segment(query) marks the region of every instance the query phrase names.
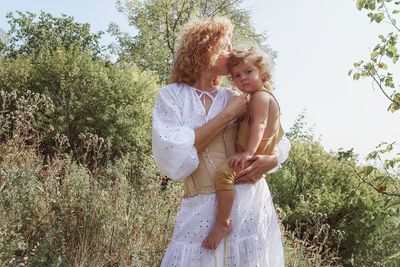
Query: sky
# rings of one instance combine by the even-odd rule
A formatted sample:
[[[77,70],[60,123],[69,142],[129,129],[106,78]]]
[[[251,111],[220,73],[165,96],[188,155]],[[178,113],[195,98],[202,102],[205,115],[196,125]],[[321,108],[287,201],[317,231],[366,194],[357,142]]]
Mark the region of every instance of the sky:
[[[245,0],[243,6],[250,9],[256,32],[266,33],[270,47],[278,53],[273,74],[273,80],[276,88],[275,92],[281,107],[283,128],[288,131],[300,113],[305,112],[305,119],[327,151],[337,151],[341,148],[346,150],[352,148],[362,159],[382,141],[392,142],[400,140],[400,111],[393,113],[386,111],[389,102],[378,89],[373,90],[371,79],[354,80],[346,74],[356,61],[369,59],[369,52],[378,42],[378,35],[392,30],[389,24],[370,24],[366,13],[357,11],[354,0]],[[106,30],[111,21],[118,24],[122,30],[134,35],[136,30],[129,25],[125,15],[117,11],[114,0],[72,0],[68,1],[52,0],[0,0],[0,28],[8,31],[9,27],[5,17],[8,12],[17,10],[38,13],[42,10],[58,17],[62,13],[73,16],[78,22],[90,23],[92,32]],[[391,68],[394,75],[396,86],[400,88],[400,64]]]

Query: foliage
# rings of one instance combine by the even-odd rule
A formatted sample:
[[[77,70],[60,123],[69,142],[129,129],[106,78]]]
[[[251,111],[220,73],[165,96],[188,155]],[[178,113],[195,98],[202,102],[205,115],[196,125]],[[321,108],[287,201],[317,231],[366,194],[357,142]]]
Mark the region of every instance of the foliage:
[[[344,266],[340,263],[340,259],[338,256],[339,244],[345,233],[342,231],[334,229],[330,229],[330,225],[325,222],[327,218],[327,214],[315,213],[310,210],[308,214],[308,218],[302,222],[298,221],[293,231],[287,228],[280,229],[283,235],[283,244],[285,256],[285,266],[335,266]],[[332,238],[338,241],[338,245],[332,249],[330,240]],[[278,207],[277,211],[283,221],[286,215]],[[308,206],[312,206],[312,202],[305,200]]]
[[[364,60],[354,63],[354,68],[353,79],[357,80],[361,77],[371,77],[373,80],[375,85],[379,88],[386,98],[390,99],[390,104],[388,108],[392,113],[400,109],[400,93],[393,79],[393,73],[389,71],[388,67],[389,63],[398,64],[400,46],[398,42],[398,34],[400,33],[400,29],[397,24],[400,18],[400,1],[384,0],[357,0],[356,5],[358,10],[364,10],[368,11],[368,16],[372,22],[379,23],[383,22],[392,25],[394,31],[389,33],[386,35],[381,34],[379,37],[380,42],[376,45],[371,53],[369,60],[364,62]],[[348,74],[351,75],[353,70],[350,70]]]
[[[400,153],[396,153],[395,142],[391,143],[383,142],[377,146],[376,150],[371,152],[366,158],[370,164],[361,168],[357,168],[351,160],[353,151],[352,150],[339,152],[339,157],[349,165],[353,170],[353,172],[363,184],[381,195],[381,203],[383,200],[383,213],[389,216],[395,222],[386,219],[382,225],[382,229],[387,226],[391,231],[381,231],[379,234],[382,240],[381,249],[377,249],[377,254],[382,255],[380,262],[384,264],[396,266],[400,263],[400,255],[398,245],[393,239],[394,234],[398,240],[399,227],[400,201],[400,188],[399,159]],[[394,112],[400,109],[400,94],[394,81],[394,74],[388,70],[397,66],[399,57],[399,49],[398,36],[400,30],[397,24],[400,12],[400,1],[384,0],[357,0],[356,5],[358,10],[368,12],[368,16],[373,23],[385,23],[392,26],[393,31],[385,35],[379,35],[380,42],[374,48],[371,53],[370,58],[367,62],[361,61],[354,63],[355,71],[352,79],[357,80],[363,76],[371,77],[375,85],[379,88],[386,98],[390,99],[389,111]],[[392,159],[388,154],[395,155]],[[348,74],[351,75],[352,71],[351,69]]]
[[[0,144],[0,266],[24,264],[30,266],[158,266],[172,235],[173,222],[177,213],[182,189],[179,184],[171,184],[165,191],[160,190],[159,179],[153,179],[157,174],[154,162],[148,157],[146,162],[147,170],[141,177],[147,183],[140,183],[132,177],[132,164],[128,154],[102,166],[97,173],[93,174],[87,168],[79,165],[61,150],[57,151],[52,158],[45,159],[40,150],[42,134],[35,126],[34,121],[43,116],[46,110],[51,110],[51,101],[48,97],[32,92],[19,96],[14,92],[1,91],[2,101],[0,116],[0,132],[3,140]],[[62,147],[62,137],[55,135],[56,142]],[[9,106],[14,106],[14,111],[10,112]]]
[[[31,55],[25,56],[20,55],[15,58],[8,58],[0,61],[0,88],[9,92],[16,91],[20,95],[27,91],[44,94],[52,99],[55,108],[46,121],[35,121],[40,125],[51,124],[56,132],[63,134],[68,138],[70,148],[65,150],[74,152],[74,158],[79,160],[83,163],[90,163],[94,169],[98,165],[93,160],[93,154],[97,153],[96,159],[104,160],[108,157],[115,158],[129,152],[137,155],[138,159],[150,153],[151,131],[151,112],[158,87],[157,78],[148,72],[141,72],[134,66],[121,66],[111,65],[93,58],[89,51],[82,51],[78,48],[71,49],[59,48],[54,51],[44,48],[35,56]],[[103,144],[100,151],[96,151],[90,148],[85,157],[78,158],[79,150],[90,139]],[[45,154],[54,153],[54,142],[48,135],[44,140]],[[138,160],[138,164],[142,164],[143,160]]]
[[[182,189],[179,183],[163,184],[151,156],[151,110],[159,84],[156,75],[139,69],[148,68],[165,79],[177,34],[184,23],[203,14],[213,15],[220,13],[236,19],[237,36],[253,35],[257,42],[264,40],[262,35],[255,34],[246,10],[237,8],[241,1],[154,1],[119,1],[120,10],[126,13],[140,32],[135,38],[124,35],[115,25],[110,28],[119,39],[120,62],[116,64],[103,61],[97,56],[102,50],[98,45],[98,35],[89,34],[89,25],[75,23],[71,17],[56,18],[42,12],[37,23],[34,14],[17,12],[19,18],[9,15],[10,23],[14,25],[8,34],[9,42],[2,42],[0,67],[0,265],[61,266],[158,266],[171,237]],[[287,135],[293,141],[289,159],[280,170],[268,178],[276,203],[281,209],[286,255],[292,255],[288,264],[295,266],[352,264],[360,266],[395,265],[399,263],[400,209],[398,201],[388,194],[398,194],[398,159],[382,160],[384,169],[357,165],[357,158],[350,152],[326,153],[300,118]],[[384,144],[368,156],[373,160],[392,150],[394,145]],[[166,35],[166,25],[176,25],[173,34]],[[137,62],[139,67],[125,62]]]
[[[1,51],[6,47],[9,42],[9,37],[7,33],[2,29],[0,27],[0,51]]]
[[[356,158],[353,154],[345,160],[337,154],[325,152],[322,146],[303,130],[305,124],[300,121],[290,130],[292,148],[288,160],[278,172],[269,176],[268,181],[275,196],[275,203],[282,208],[286,216],[283,223],[289,230],[302,229],[296,232],[298,238],[303,239],[308,236],[309,243],[318,237],[317,244],[323,244],[324,239],[328,236],[326,243],[328,247],[323,247],[321,251],[322,255],[329,250],[335,250],[339,245],[338,254],[343,264],[370,265],[389,263],[388,257],[394,255],[400,249],[399,244],[394,245],[400,237],[398,221],[400,217],[400,204],[389,206],[385,197],[368,185],[362,182],[349,164],[350,161],[358,172],[363,172],[369,167],[365,166],[356,166]],[[323,224],[327,224],[325,235],[318,235],[316,220],[310,220],[313,214],[320,214],[325,218]],[[399,257],[395,257],[391,262],[400,261]],[[339,230],[343,237],[338,236]],[[296,135],[292,132],[301,132]]]
[[[393,151],[396,144],[395,142],[388,144],[387,142],[383,142],[377,146],[377,150],[370,152],[366,158],[371,163],[364,170],[358,170],[352,163],[350,165],[361,181],[365,183],[378,192],[386,196],[386,205],[395,205],[400,204],[400,175],[399,171],[400,165],[400,153],[397,153],[397,157],[385,159],[381,157]],[[340,159],[347,160],[352,157],[353,152],[352,149],[348,151],[339,151]],[[378,163],[381,168],[374,167]]]
[[[249,10],[240,7],[242,0],[221,0],[215,1],[197,0],[193,1],[181,0],[170,0],[166,1],[156,0],[117,0],[118,10],[127,15],[129,21],[138,31],[136,36],[132,37],[128,35],[121,33],[116,25],[112,25],[109,30],[118,40],[119,61],[135,62],[141,69],[149,70],[158,75],[163,82],[167,81],[179,33],[187,22],[204,17],[212,17],[218,15],[229,17],[232,21],[235,27],[234,40],[241,40],[252,41],[263,44],[266,48],[265,42],[266,38],[263,34],[257,34],[252,24]]]
[[[15,57],[18,55],[27,55],[38,54],[44,46],[49,50],[54,51],[60,47],[62,47],[67,50],[71,48],[79,47],[81,51],[88,49],[94,55],[100,54],[101,49],[99,42],[102,32],[95,34],[90,33],[90,25],[86,23],[85,24],[74,22],[73,17],[63,14],[60,18],[54,17],[50,14],[42,11],[37,19],[35,14],[30,12],[24,13],[16,10],[16,16],[11,12],[7,14],[8,22],[11,28],[8,32],[8,44],[0,49],[0,52],[11,57]]]

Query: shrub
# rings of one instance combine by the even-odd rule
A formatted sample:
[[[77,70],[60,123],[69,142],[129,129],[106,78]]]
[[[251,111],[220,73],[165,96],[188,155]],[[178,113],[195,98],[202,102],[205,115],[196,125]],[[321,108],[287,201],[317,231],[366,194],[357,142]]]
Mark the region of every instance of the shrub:
[[[282,223],[291,231],[296,231],[297,237],[302,240],[306,238],[312,242],[318,235],[318,225],[309,218],[314,214],[321,214],[326,217],[324,223],[330,229],[328,235],[320,235],[318,243],[322,243],[325,236],[329,236],[326,242],[330,245],[321,251],[322,256],[328,249],[335,250],[340,245],[338,252],[342,264],[373,265],[378,262],[385,263],[387,256],[394,254],[393,249],[388,249],[389,245],[394,243],[398,236],[392,232],[400,226],[394,222],[400,218],[394,207],[386,208],[385,203],[385,198],[375,190],[361,181],[350,165],[340,159],[337,153],[327,153],[323,148],[309,133],[304,133],[301,126],[299,130],[293,127],[290,133],[292,147],[288,160],[278,172],[268,176],[268,182],[275,195],[275,201],[283,210],[286,216]],[[337,232],[345,233],[342,238],[336,238],[332,233],[333,228]],[[355,166],[356,156],[350,159]],[[385,247],[385,253],[382,253],[382,246]],[[366,167],[356,166],[360,170]],[[294,125],[300,126],[301,122]],[[292,133],[296,130],[300,133]]]
[[[58,151],[51,157],[46,159],[40,151],[41,133],[34,126],[33,121],[38,121],[43,114],[38,111],[47,106],[51,106],[49,99],[37,94],[29,94],[19,97],[14,93],[7,93],[3,91],[1,95],[3,100],[0,115],[0,132],[3,140],[0,144],[1,155],[0,160],[0,265],[13,265],[23,263],[29,266],[150,266],[159,265],[164,251],[170,240],[176,215],[179,209],[181,185],[174,183],[163,191],[160,190],[160,180],[150,175],[141,175],[142,181],[131,179],[132,161],[129,154],[108,162],[94,174],[86,167],[78,164],[67,154]],[[60,135],[56,135],[56,147],[64,147],[65,139]],[[150,160],[146,162],[149,172],[155,171],[154,162]],[[13,106],[15,110],[9,113],[8,106]]]
[[[43,94],[51,98],[54,104],[54,109],[46,121],[35,121],[39,131],[49,124],[53,126],[55,131],[66,136],[70,145],[65,152],[72,153],[74,158],[96,170],[98,164],[103,163],[108,159],[114,159],[129,152],[134,159],[131,163],[137,165],[135,176],[142,174],[144,166],[140,164],[149,160],[148,156],[151,150],[151,113],[157,91],[159,87],[156,77],[150,73],[140,71],[134,66],[124,66],[110,65],[100,60],[92,58],[89,51],[82,51],[78,48],[67,50],[63,48],[59,48],[55,51],[43,48],[37,56],[19,56],[14,59],[5,59],[0,62],[0,88],[8,92],[16,91],[20,95],[28,91]],[[54,152],[54,133],[43,137],[43,143],[44,153],[51,156]],[[101,151],[89,150],[84,158],[80,157],[86,152],[81,150],[88,141],[102,142]],[[94,140],[93,135],[103,139]],[[94,158],[101,162],[93,162]]]

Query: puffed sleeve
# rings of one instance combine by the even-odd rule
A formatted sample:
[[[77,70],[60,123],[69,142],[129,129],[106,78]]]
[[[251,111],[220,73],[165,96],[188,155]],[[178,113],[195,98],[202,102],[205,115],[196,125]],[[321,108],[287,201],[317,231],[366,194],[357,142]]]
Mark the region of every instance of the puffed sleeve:
[[[279,151],[278,161],[278,165],[274,168],[269,171],[268,172],[268,173],[272,173],[278,170],[281,165],[282,164],[286,161],[289,155],[289,150],[290,152],[291,146],[290,142],[284,135],[278,144],[277,143],[277,148]]]
[[[174,85],[168,85],[160,89],[158,94],[153,112],[152,123],[152,150],[155,161],[160,171],[168,177],[175,180],[182,180],[188,176],[197,169],[199,162],[196,148],[194,147],[195,135],[194,130],[182,124],[183,119],[178,104],[178,97],[176,92],[170,87]]]

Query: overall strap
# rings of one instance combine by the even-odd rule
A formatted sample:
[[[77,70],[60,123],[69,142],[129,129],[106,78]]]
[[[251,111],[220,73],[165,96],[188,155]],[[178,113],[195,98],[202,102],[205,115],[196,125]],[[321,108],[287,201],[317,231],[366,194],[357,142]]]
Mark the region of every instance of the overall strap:
[[[274,99],[278,106],[279,110],[280,113],[280,108],[279,103],[274,95],[271,91],[266,89],[266,88],[263,87],[259,89],[258,90],[251,94],[249,101],[251,101],[256,94],[263,91],[269,93]]]

